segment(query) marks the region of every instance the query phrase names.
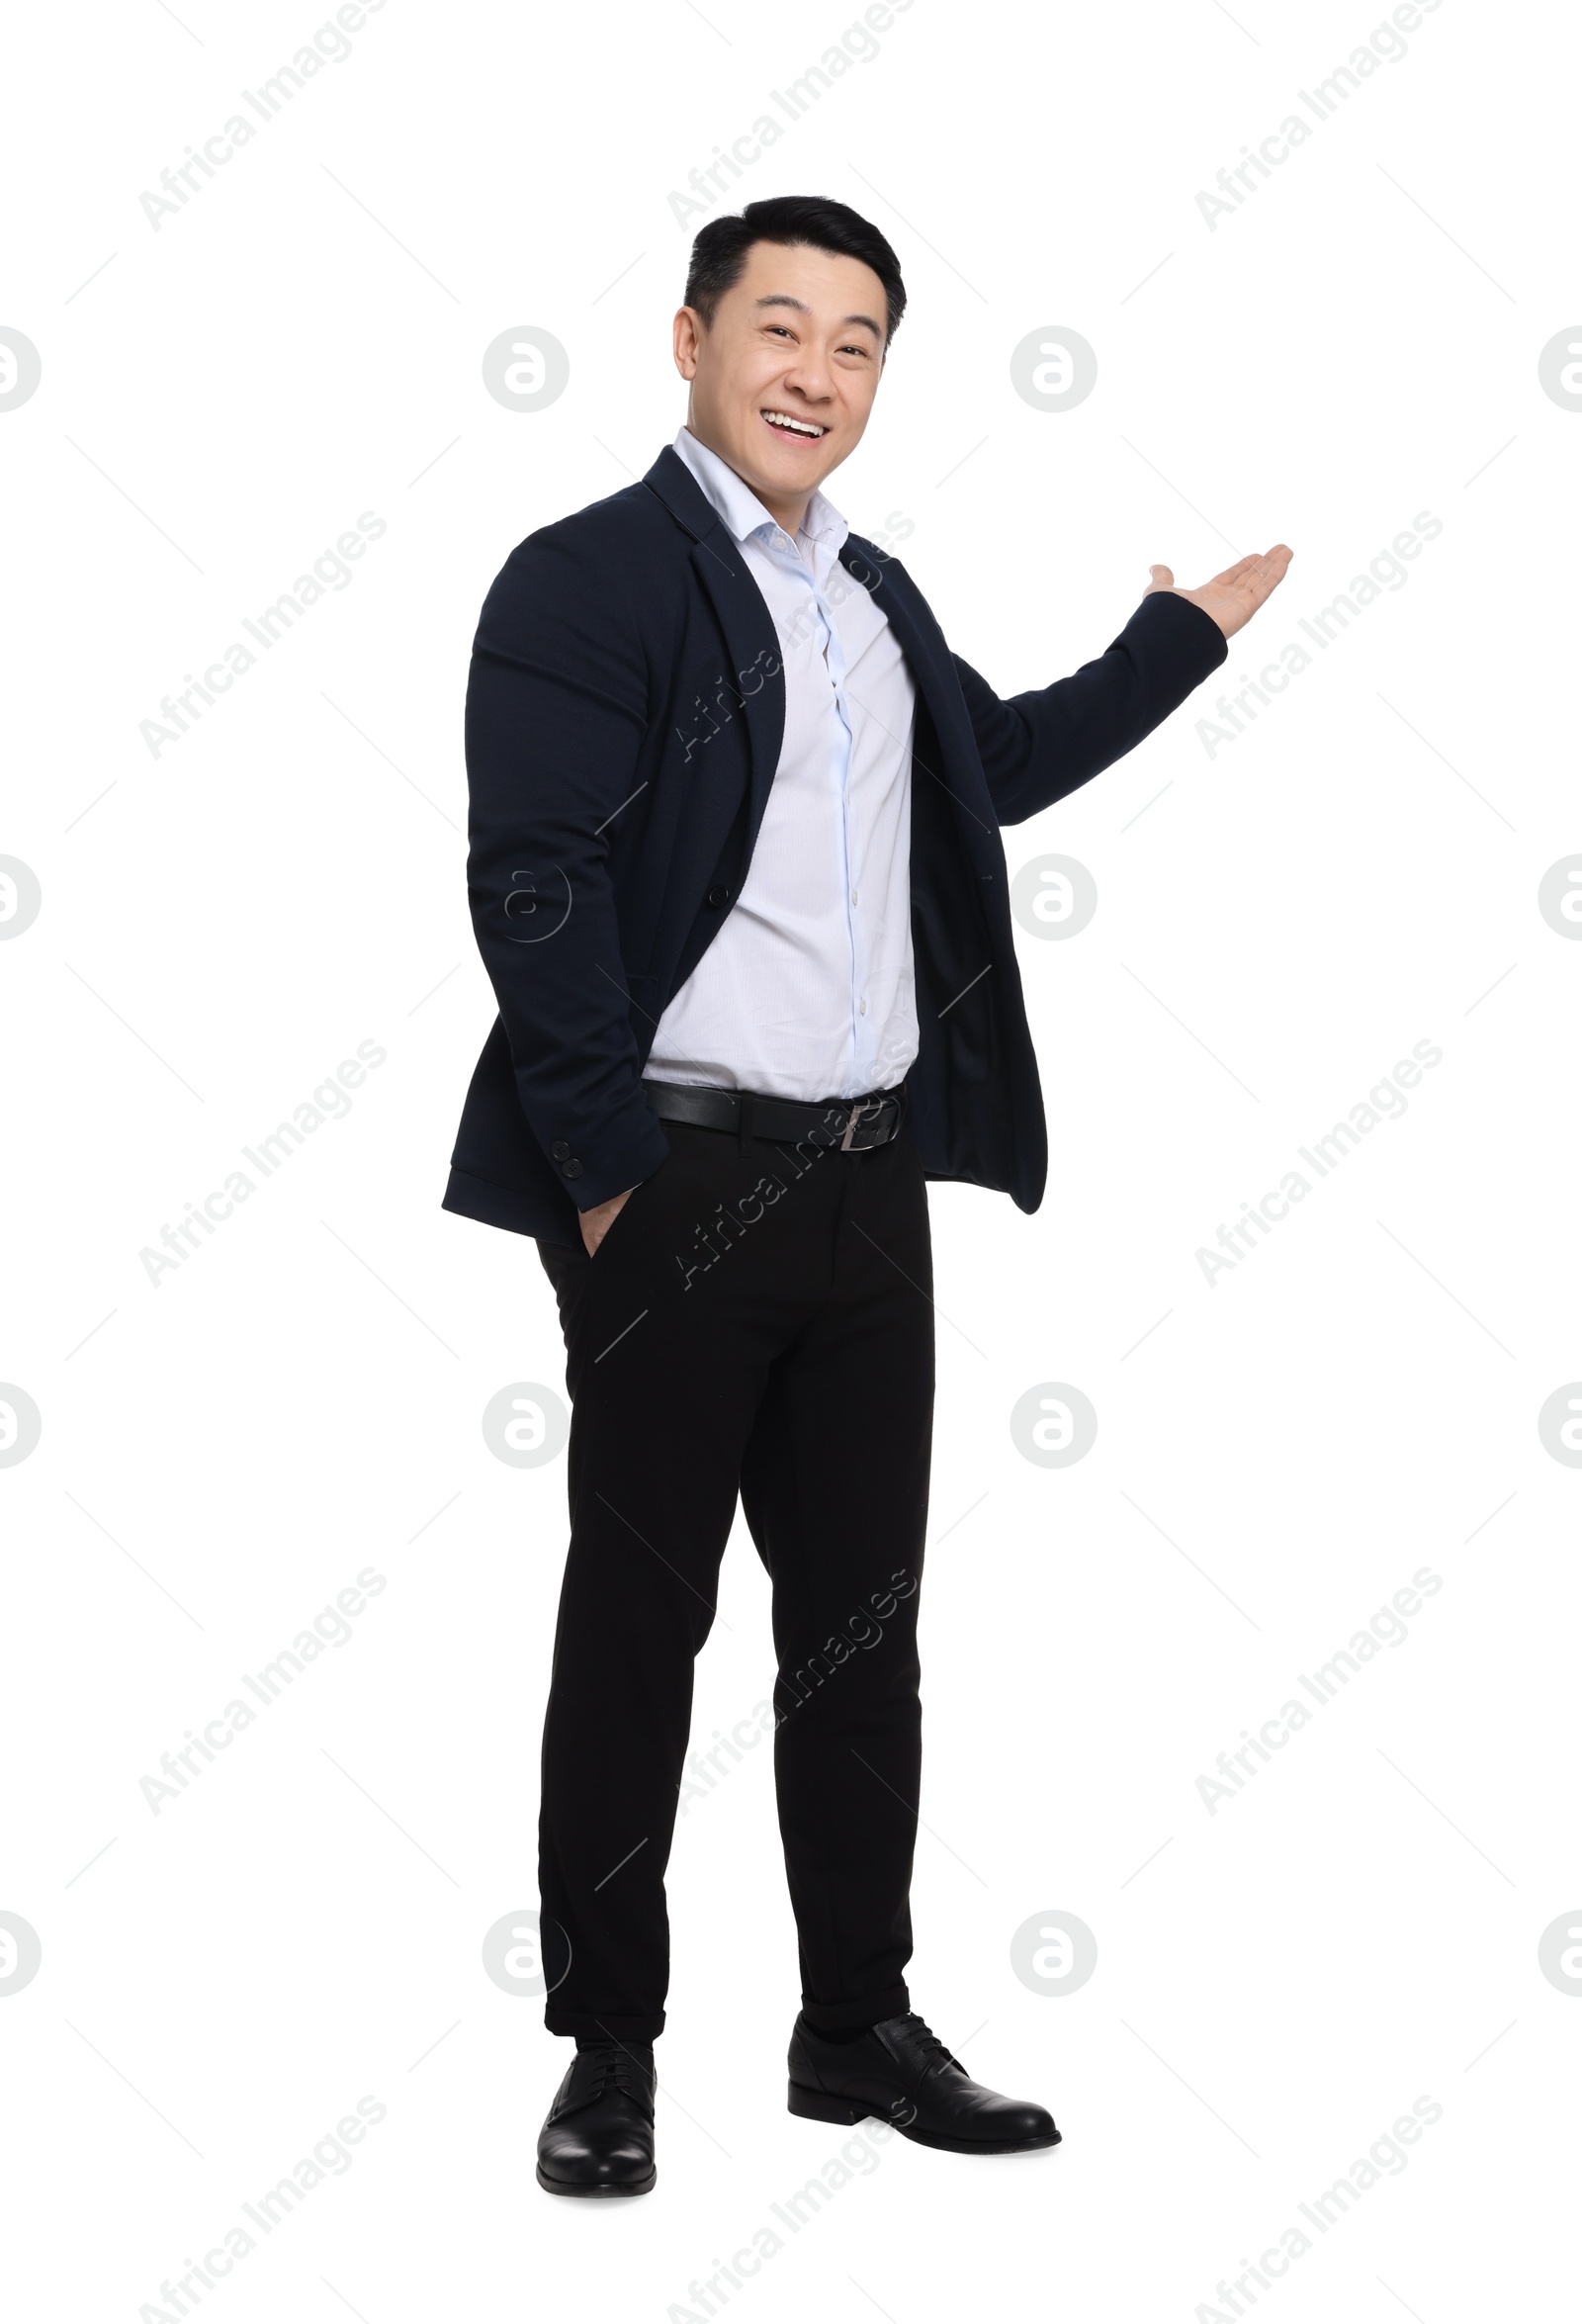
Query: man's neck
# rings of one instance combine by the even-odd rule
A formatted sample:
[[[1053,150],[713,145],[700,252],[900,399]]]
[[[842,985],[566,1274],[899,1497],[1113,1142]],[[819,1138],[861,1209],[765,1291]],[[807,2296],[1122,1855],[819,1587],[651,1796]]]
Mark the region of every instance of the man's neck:
[[[737,470],[724,449],[712,443],[689,414],[686,424],[689,433],[721,460],[756,497],[778,525],[795,541],[801,532],[813,494],[812,491],[790,498],[770,494]]]

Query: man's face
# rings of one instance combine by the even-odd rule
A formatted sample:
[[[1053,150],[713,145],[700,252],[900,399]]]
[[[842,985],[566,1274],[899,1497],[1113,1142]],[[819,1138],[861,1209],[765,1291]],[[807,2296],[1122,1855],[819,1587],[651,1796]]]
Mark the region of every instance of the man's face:
[[[728,463],[781,521],[786,508],[800,513],[813,490],[854,450],[863,433],[882,371],[886,306],[880,278],[861,261],[814,249],[758,241],[748,250],[741,279],[720,301],[710,327],[688,307],[678,311],[673,334],[677,368],[691,384],[688,420],[691,431]]]

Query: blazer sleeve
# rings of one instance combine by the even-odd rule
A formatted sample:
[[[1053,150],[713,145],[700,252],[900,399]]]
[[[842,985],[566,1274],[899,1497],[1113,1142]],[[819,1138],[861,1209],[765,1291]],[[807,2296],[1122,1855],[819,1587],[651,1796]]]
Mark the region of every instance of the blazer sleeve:
[[[1217,624],[1199,607],[1170,590],[1148,594],[1104,654],[1047,687],[1002,700],[970,666],[953,657],[1000,825],[1015,825],[1066,795],[1137,747],[1227,656],[1228,644]]]
[[[640,620],[623,596],[621,563],[607,544],[551,526],[516,548],[487,594],[474,646],[465,711],[469,816],[468,891],[475,935],[503,1019],[521,1111],[561,1184],[579,1209],[591,1207],[654,1174],[670,1150],[643,1092],[639,1052],[632,1027],[609,863],[612,823],[642,781],[637,766],[650,719],[648,665]]]

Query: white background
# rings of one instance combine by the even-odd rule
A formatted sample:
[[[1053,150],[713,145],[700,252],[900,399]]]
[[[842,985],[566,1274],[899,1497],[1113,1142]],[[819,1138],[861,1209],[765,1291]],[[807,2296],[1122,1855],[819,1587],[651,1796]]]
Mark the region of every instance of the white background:
[[[1573,31],[1555,10],[1450,1],[1212,231],[1195,200],[1388,16],[1254,0],[1054,14],[919,0],[733,190],[841,197],[893,237],[912,296],[865,444],[831,490],[858,532],[911,518],[903,555],[957,650],[1009,694],[1101,652],[1162,559],[1185,584],[1283,538],[1292,573],[1205,693],[1078,797],[1006,836],[1010,869],[1058,850],[1098,880],[1098,916],[1067,943],[1017,937],[1050,1116],[1051,1182],[1035,1217],[981,1190],[934,1188],[940,1389],[923,1643],[926,1711],[913,1997],[983,2081],[1050,2103],[1066,2143],[1040,2158],[970,2162],[893,2140],[729,2300],[749,2316],[1193,2315],[1425,2094],[1444,2115],[1261,2300],[1286,2319],[1556,2315],[1567,2289],[1582,2008],[1539,1973],[1540,1932],[1578,1908],[1576,1472],[1544,1452],[1538,1408],[1582,1370],[1576,1323],[1577,945],[1538,915],[1541,873],[1581,846],[1572,687],[1579,416],[1541,392],[1538,350],[1576,322]],[[11,1098],[0,1370],[43,1413],[38,1450],[3,1473],[7,1832],[0,1904],[39,1932],[40,1974],[0,2004],[14,2313],[129,2320],[231,2226],[368,2093],[385,2120],[202,2304],[223,2318],[665,2317],[839,2149],[840,2132],[786,2115],[783,2059],[798,1984],[764,1747],[679,1824],[657,2192],[630,2205],[555,2203],[533,2185],[533,2139],[570,2051],[482,1970],[483,1931],[534,1905],[538,1736],[565,1531],[565,1466],[505,1467],[479,1424],[501,1385],[565,1383],[554,1304],[531,1244],[440,1211],[456,1118],[493,1009],[466,915],[462,700],[479,603],[521,536],[642,474],[684,413],[668,348],[690,235],[668,201],[858,17],[715,0],[559,12],[396,0],[157,232],[138,200],[326,21],[306,7],[129,0],[16,22],[3,165],[13,257],[0,319],[41,349],[40,391],[0,418],[10,684],[0,844],[43,883],[37,924],[1,950]],[[1221,686],[1274,654],[1422,510],[1444,531],[1251,728],[1211,757],[1193,727]],[[387,532],[300,626],[156,760],[138,728],[367,509]],[[157,1817],[138,1784],[368,1565],[387,1579],[352,1631]],[[138,1256],[366,1039],[389,1052],[354,1100],[156,1289]],[[1410,1102],[1212,1287],[1194,1256],[1422,1039],[1444,1050]],[[1444,1585],[1336,1702],[1212,1816],[1196,1783],[1426,1564]],[[739,1526],[697,1690],[699,1743],[770,1691],[767,1583]],[[1015,1399],[1053,1380],[1093,1398],[1099,1441],[1074,1468],[1032,1466],[1009,1434]],[[1011,347],[1057,324],[1094,344],[1099,386],[1075,410],[1037,411],[1011,390]],[[483,348],[519,324],[566,344],[571,386],[533,414],[484,394]],[[1013,1932],[1054,1910],[1094,1929],[1098,1970],[1070,1996],[1032,1992],[1011,1968]]]

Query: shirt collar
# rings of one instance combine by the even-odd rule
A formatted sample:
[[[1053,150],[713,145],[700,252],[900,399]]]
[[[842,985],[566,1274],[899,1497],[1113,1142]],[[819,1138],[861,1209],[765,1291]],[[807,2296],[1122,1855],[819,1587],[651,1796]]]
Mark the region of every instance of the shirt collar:
[[[766,528],[771,536],[782,529],[746,483],[730,466],[683,425],[672,447],[686,465],[727,529],[740,542]],[[815,491],[809,501],[802,528],[803,537],[813,542],[824,560],[834,560],[848,536],[848,523],[821,492]]]

